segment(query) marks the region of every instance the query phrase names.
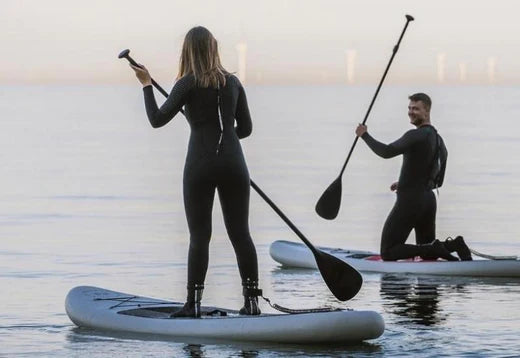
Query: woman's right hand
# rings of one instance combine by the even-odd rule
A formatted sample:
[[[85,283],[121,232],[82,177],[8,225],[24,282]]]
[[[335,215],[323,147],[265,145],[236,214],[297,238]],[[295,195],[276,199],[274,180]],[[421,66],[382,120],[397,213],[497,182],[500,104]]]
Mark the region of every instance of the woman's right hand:
[[[136,76],[140,82],[143,86],[144,87],[151,85],[152,85],[151,77],[148,71],[143,65],[139,65],[140,67],[130,64],[130,66],[135,72]]]

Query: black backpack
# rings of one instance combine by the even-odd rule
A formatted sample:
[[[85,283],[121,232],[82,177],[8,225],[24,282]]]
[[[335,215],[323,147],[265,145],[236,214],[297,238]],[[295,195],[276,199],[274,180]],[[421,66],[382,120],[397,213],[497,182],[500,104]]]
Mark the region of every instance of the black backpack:
[[[447,159],[447,151],[442,140],[440,136],[434,128],[436,139],[436,148],[432,162],[430,172],[430,176],[428,181],[428,185],[430,189],[437,189],[441,187],[443,183],[445,174]]]

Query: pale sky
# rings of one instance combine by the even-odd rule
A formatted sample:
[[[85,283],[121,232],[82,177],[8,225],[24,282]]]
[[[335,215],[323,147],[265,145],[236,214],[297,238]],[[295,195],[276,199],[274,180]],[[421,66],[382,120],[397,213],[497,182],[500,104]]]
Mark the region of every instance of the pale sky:
[[[418,0],[255,0],[188,1],[158,0],[139,1],[129,0],[0,0],[0,41],[2,45],[0,83],[129,83],[135,80],[126,65],[116,58],[121,49],[130,48],[134,58],[148,67],[153,75],[163,82],[175,76],[183,37],[192,26],[203,25],[210,29],[218,40],[224,65],[229,71],[240,72],[238,46],[246,45],[247,51],[242,50],[243,74],[250,84],[349,83],[373,83],[379,80],[405,23],[405,14],[412,14],[416,20],[410,24],[387,80],[392,83],[421,83],[520,84],[520,2],[512,0],[481,1],[459,0],[422,1]]]

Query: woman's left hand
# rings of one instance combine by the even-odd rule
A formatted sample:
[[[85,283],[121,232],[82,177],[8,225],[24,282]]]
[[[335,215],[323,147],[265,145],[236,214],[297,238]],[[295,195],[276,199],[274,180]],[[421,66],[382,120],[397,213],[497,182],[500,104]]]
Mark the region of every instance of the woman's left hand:
[[[143,86],[144,87],[151,85],[152,85],[151,77],[148,71],[143,65],[138,65],[142,67],[140,67],[134,66],[130,64],[130,66],[135,72],[136,76],[140,82]]]

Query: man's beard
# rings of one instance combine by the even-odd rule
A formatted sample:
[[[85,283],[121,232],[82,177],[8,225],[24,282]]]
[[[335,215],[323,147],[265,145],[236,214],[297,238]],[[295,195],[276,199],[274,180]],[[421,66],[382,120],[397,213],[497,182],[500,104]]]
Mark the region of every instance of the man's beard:
[[[416,126],[418,127],[418,126],[422,125],[425,121],[425,119],[423,118],[412,117],[411,119],[411,123]]]

